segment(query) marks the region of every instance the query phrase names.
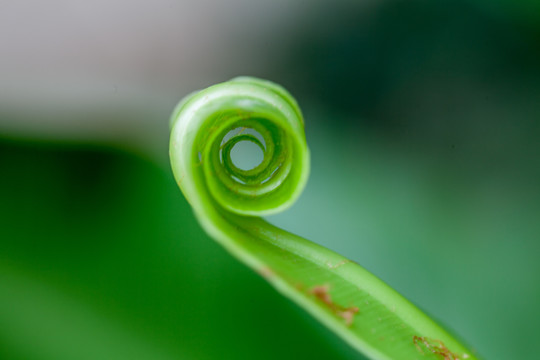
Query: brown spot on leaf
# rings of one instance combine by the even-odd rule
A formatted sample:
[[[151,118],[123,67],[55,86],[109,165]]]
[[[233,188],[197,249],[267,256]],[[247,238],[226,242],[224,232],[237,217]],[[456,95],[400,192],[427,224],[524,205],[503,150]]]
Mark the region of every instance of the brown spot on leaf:
[[[257,271],[262,277],[268,280],[275,276],[275,274],[271,268],[264,266],[266,267],[259,268]]]
[[[329,291],[330,286],[328,284],[324,285],[319,285],[312,288],[310,292],[312,294],[321,301],[336,315],[344,319],[346,325],[351,326],[353,322],[355,314],[359,312],[359,309],[356,307],[344,307],[340,305],[333,302]]]
[[[184,179],[185,175],[185,173],[183,173],[180,178],[181,179],[178,179],[177,183],[180,187]]]
[[[441,359],[448,360],[460,360],[459,356],[449,350],[441,340],[432,339],[425,337],[413,336],[413,343],[420,353],[425,354],[424,349],[429,352],[441,356]],[[464,353],[463,360],[470,356]]]

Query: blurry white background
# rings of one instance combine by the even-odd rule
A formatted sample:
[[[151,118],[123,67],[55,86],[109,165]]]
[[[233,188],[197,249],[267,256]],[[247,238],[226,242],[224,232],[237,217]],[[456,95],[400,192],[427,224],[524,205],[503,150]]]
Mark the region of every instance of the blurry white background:
[[[219,1],[185,1],[163,0],[149,1],[107,0],[85,1],[55,0],[45,2],[6,0],[0,2],[0,116],[0,132],[6,135],[40,138],[104,141],[116,143],[135,142],[140,146],[153,148],[166,133],[168,113],[180,98],[191,91],[242,74],[267,75],[280,62],[290,32],[294,32],[317,6],[317,2],[294,0],[260,1],[247,0]]]

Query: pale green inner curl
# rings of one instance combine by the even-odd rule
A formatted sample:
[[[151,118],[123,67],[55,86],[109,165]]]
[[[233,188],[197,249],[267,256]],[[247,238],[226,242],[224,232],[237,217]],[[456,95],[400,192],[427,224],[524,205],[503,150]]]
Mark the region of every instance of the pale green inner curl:
[[[235,198],[228,200],[253,202],[255,197],[270,196],[279,189],[282,184],[286,181],[291,171],[295,146],[285,130],[275,125],[272,121],[258,117],[243,118],[234,113],[227,119],[231,123],[213,136],[209,136],[205,145],[203,164],[210,189],[217,187],[221,188],[220,194],[233,194]],[[252,169],[244,170],[235,165],[230,153],[235,145],[242,141],[248,141],[257,145],[263,153],[263,160]],[[262,137],[262,141],[253,134],[241,132],[224,141],[228,134],[238,128],[251,130]]]

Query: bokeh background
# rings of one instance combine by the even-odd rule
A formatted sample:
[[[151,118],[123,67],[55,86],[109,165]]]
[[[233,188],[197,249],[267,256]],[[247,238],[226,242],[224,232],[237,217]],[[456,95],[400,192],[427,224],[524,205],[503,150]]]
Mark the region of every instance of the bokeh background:
[[[269,221],[348,256],[370,270],[461,336],[485,359],[534,359],[540,331],[540,82],[540,3],[536,0],[407,0],[329,1],[317,0],[139,1],[117,0],[0,1],[0,360],[155,359],[364,359],[222,249],[201,230],[174,181],[168,163],[168,118],[175,104],[187,93],[242,74],[278,81],[292,92],[304,110],[308,143],[312,153],[312,173],[307,188],[295,207]]]

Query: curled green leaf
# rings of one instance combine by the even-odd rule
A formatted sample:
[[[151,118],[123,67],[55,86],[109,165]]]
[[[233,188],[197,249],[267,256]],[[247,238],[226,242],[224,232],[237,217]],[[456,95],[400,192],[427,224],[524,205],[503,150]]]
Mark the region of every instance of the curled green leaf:
[[[300,305],[351,345],[372,359],[437,359],[441,360],[476,359],[474,355],[445,330],[390,287],[357,264],[323,247],[269,224],[260,217],[281,211],[293,204],[304,188],[308,177],[310,157],[305,137],[303,118],[296,101],[284,88],[271,82],[248,77],[239,77],[189,95],[179,103],[173,114],[170,148],[171,165],[177,182],[205,231],[235,256],[259,273],[280,292]],[[243,141],[254,143],[264,154],[263,161],[252,169],[241,169],[234,162],[230,154],[235,145]]]

